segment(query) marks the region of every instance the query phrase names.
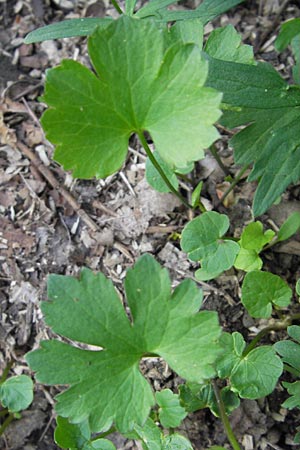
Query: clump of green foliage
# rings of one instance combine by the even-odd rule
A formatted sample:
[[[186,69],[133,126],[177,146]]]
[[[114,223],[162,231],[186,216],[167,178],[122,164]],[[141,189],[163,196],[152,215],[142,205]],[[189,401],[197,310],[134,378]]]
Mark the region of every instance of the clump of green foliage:
[[[63,61],[61,65],[47,72],[44,100],[48,107],[41,120],[48,139],[56,145],[54,158],[78,178],[105,177],[120,169],[126,158],[129,138],[136,133],[147,155],[146,177],[152,186],[162,192],[172,191],[189,207],[203,212],[186,225],[181,235],[181,246],[191,259],[201,264],[195,275],[199,280],[211,280],[232,267],[246,272],[242,286],[241,301],[252,318],[273,318],[272,324],[260,331],[249,344],[239,332],[223,333],[216,312],[201,311],[202,292],[192,280],[185,280],[172,291],[168,273],[149,255],[143,255],[128,272],[125,282],[127,313],[111,281],[84,268],[79,278],[51,275],[48,281],[48,300],[42,306],[46,322],[58,335],[73,341],[74,345],[57,339],[41,342],[41,348],[28,354],[27,361],[41,383],[68,386],[57,398],[56,410],[58,414],[55,440],[62,448],[114,450],[114,445],[105,436],[116,430],[129,438],[141,440],[144,450],[193,449],[188,439],[173,430],[179,426],[188,413],[205,408],[221,418],[233,450],[241,449],[227,418],[243,398],[258,399],[272,393],[284,368],[299,378],[299,327],[291,324],[300,317],[285,312],[292,299],[292,290],[279,276],[261,270],[264,265],[259,253],[299,231],[300,213],[293,214],[278,231],[264,230],[261,221],[250,222],[237,239],[227,235],[230,221],[227,216],[214,211],[205,213],[199,200],[202,183],[196,184],[191,206],[178,189],[178,176],[191,172],[195,162],[204,157],[204,151],[219,138],[216,122],[228,128],[244,127],[231,138],[236,163],[243,165],[241,172],[252,166],[249,181],[259,180],[253,206],[254,217],[263,214],[289,185],[300,179],[300,86],[287,84],[269,64],[255,61],[251,47],[244,44],[232,25],[214,30],[204,45],[203,28],[207,22],[242,0],[205,0],[193,11],[171,11],[166,8],[175,0],[153,0],[136,11],[136,0],[126,0],[124,13],[114,0],[113,4],[121,15],[119,19],[75,19],[48,26],[30,33],[24,42],[75,36],[89,36],[88,49],[94,72],[74,61]],[[155,393],[138,368],[142,358],[161,357],[185,381],[175,393],[167,389]],[[290,41],[296,49],[299,22],[284,25],[276,46],[282,50]],[[271,331],[286,330],[292,339],[272,345],[260,345],[261,339]],[[284,404],[288,408],[299,407],[299,381],[284,384],[291,396]],[[146,135],[151,136],[156,152],[150,150]],[[299,83],[298,70],[296,61],[295,82]]]

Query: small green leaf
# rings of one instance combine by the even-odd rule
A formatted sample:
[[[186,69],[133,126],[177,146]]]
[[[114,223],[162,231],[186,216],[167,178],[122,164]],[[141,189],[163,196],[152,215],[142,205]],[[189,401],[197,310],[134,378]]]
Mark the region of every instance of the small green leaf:
[[[201,49],[203,45],[203,34],[204,28],[202,23],[200,19],[193,19],[186,21],[179,21],[174,24],[170,29],[170,35],[172,40],[175,41],[176,39],[181,41],[185,43],[192,43],[196,45]]]
[[[299,297],[300,295],[300,279],[299,279],[296,284],[296,292]]]
[[[277,241],[281,241],[289,239],[290,237],[296,233],[300,228],[300,213],[296,211],[296,212],[292,213],[288,218],[282,225],[279,230],[277,236]]]
[[[143,450],[162,450],[163,442],[164,437],[160,428],[155,424],[151,418],[148,418],[144,425],[142,426],[136,424],[131,432],[125,434],[126,437],[130,439],[141,440],[143,445]]]
[[[237,243],[227,239],[221,239],[229,227],[229,220],[227,216],[211,211],[205,213],[189,222],[185,227],[182,233],[181,246],[183,251],[187,252],[190,259],[194,261],[200,261],[202,266],[200,270],[196,272],[197,278],[203,280],[213,278],[217,275],[230,268],[233,264],[240,248]]]
[[[156,400],[159,406],[160,406],[159,411],[159,418],[161,423],[163,427],[168,428],[175,428],[179,426],[184,418],[185,418],[187,414],[186,410],[182,407],[180,403],[179,396],[168,389],[166,389],[156,393]]]
[[[183,21],[192,20],[198,17],[204,25],[218,16],[224,12],[237,5],[243,2],[245,0],[222,0],[220,3],[220,0],[205,0],[194,10],[185,10],[171,11],[167,9],[160,9],[157,13],[157,19],[164,22],[177,21]]]
[[[214,392],[212,385],[209,383],[203,384],[193,383],[189,383],[184,385],[179,386],[180,398],[185,408],[189,412],[193,412],[205,408],[209,408],[215,416],[219,417],[219,410],[217,401]],[[226,388],[221,389],[221,395],[225,408],[227,414],[229,414],[238,407],[240,403],[239,399],[235,393],[231,391],[229,387],[224,387]]]
[[[293,383],[285,382],[282,383],[283,385],[287,390],[291,397],[286,400],[281,406],[288,409],[292,409],[296,407],[300,408],[300,381],[297,381]]]
[[[240,244],[242,248],[249,250],[255,250],[258,254],[263,248],[263,247],[271,241],[275,235],[275,232],[272,230],[268,230],[264,233],[263,224],[259,221],[249,223],[242,232]]]
[[[177,433],[175,433],[169,435],[165,437],[164,442],[162,449],[163,450],[193,450],[192,444],[190,442],[187,438]]]
[[[231,333],[233,334],[223,332],[221,336],[220,343],[223,349],[222,355],[217,361],[217,373],[220,378],[229,378],[236,364],[241,360],[242,356],[244,350],[246,345],[242,335],[237,332]]]
[[[89,36],[95,31],[97,27],[106,28],[114,19],[106,17],[107,18],[88,18],[74,19],[66,20],[45,26],[37,29],[29,33],[24,39],[24,43],[29,44],[49,40],[56,39],[73,37],[78,36]]]
[[[200,197],[203,185],[203,181],[200,181],[197,185],[195,189],[193,190],[191,198],[191,203],[193,207],[194,208],[195,208],[199,205]]]
[[[133,428],[134,424],[143,425],[155,400],[150,386],[139,370],[139,361],[144,355],[155,354],[165,359],[173,370],[186,380],[194,381],[204,378],[209,378],[215,374],[214,363],[220,351],[218,340],[221,331],[216,313],[207,311],[198,312],[202,299],[202,293],[192,281],[188,280],[181,283],[172,294],[170,280],[167,272],[150,255],[143,255],[127,274],[125,284],[127,303],[131,311],[132,322],[128,319],[119,297],[111,282],[100,273],[95,275],[88,269],[83,270],[79,281],[71,277],[51,275],[48,288],[51,301],[43,303],[43,310],[47,324],[56,332],[74,341],[81,342],[98,347],[97,351],[86,350],[55,340],[42,342],[41,349],[29,353],[26,358],[33,370],[37,371],[37,378],[42,382],[52,385],[59,384],[70,386],[67,390],[58,395],[56,409],[59,414],[67,418],[73,423],[80,423],[88,418],[91,431],[107,430],[114,422],[118,430],[125,432]]]
[[[207,41],[204,51],[214,58],[227,61],[231,61],[239,63],[248,64],[254,64],[253,48],[248,45],[243,45],[241,41],[241,37],[232,25],[227,25],[226,27],[218,28],[212,31]]]
[[[156,191],[165,193],[170,191],[170,190],[154,166],[149,158],[148,158],[146,162],[146,178],[148,182]],[[167,177],[176,190],[178,189],[178,180],[174,172],[170,167],[160,156],[157,152],[154,152],[154,156],[157,161]]]
[[[19,375],[6,379],[0,386],[0,402],[4,408],[8,408],[9,412],[15,413],[25,409],[29,407],[33,400],[33,384],[32,379],[25,375]]]
[[[147,130],[150,134],[156,150],[169,166],[178,168],[184,167],[189,163],[204,157],[204,151],[218,136],[218,132],[213,125],[220,116],[219,106],[222,94],[204,86],[208,70],[208,63],[202,55],[198,46],[177,41],[172,45],[167,27],[158,26],[151,20],[140,20],[124,15],[104,29],[97,29],[89,39],[88,44],[89,54],[96,74],[77,62],[69,60],[63,61],[61,65],[47,72],[44,100],[49,105],[41,120],[48,139],[56,145],[54,157],[67,169],[73,170],[74,176],[79,178],[106,177],[119,169],[125,160],[130,136],[134,133],[141,134]]]
[[[278,276],[268,272],[257,271],[253,271],[246,274],[242,287],[242,295],[241,300],[250,315],[255,318],[269,318],[272,313],[273,304],[279,307],[285,307],[289,305],[292,297],[292,291],[285,281]]]
[[[286,22],[281,25],[280,33],[275,41],[275,48],[280,52],[284,50],[300,32],[300,20],[299,18],[295,18]]]
[[[239,243],[241,247],[237,257],[235,261],[234,265],[237,269],[242,270],[249,272],[255,270],[260,270],[263,264],[263,263],[259,255],[265,245],[272,241],[273,237],[275,236],[275,232],[272,230],[268,230],[264,232],[262,223],[258,221],[257,222],[253,222],[247,225],[243,231]]]
[[[288,335],[297,342],[294,342],[290,340],[286,340],[275,343],[274,346],[275,350],[279,353],[284,363],[288,364],[295,369],[300,373],[300,326],[293,325],[288,327]]]
[[[96,440],[92,439],[89,425],[87,421],[77,424],[73,424],[69,423],[67,419],[62,417],[58,416],[56,420],[57,422],[57,426],[55,430],[54,438],[57,445],[64,449],[79,450],[92,450],[96,449],[103,450],[116,450],[112,442],[106,439],[102,439],[100,438]]]
[[[240,248],[240,250],[234,263],[234,267],[239,270],[244,270],[242,271],[248,272],[256,270],[260,270],[262,268],[263,262],[261,258],[259,256],[256,250],[248,250],[244,248]]]

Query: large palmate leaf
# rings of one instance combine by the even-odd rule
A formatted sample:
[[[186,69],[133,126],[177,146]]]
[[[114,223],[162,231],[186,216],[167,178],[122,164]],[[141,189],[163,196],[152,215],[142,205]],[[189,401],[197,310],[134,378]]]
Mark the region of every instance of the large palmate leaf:
[[[208,63],[203,60],[198,46],[193,44],[185,44],[176,38],[174,46],[170,42],[170,36],[166,27],[162,29],[150,20],[141,20],[123,16],[104,29],[98,29],[89,39],[89,54],[97,75],[77,62],[66,60],[58,67],[47,72],[44,101],[50,106],[41,119],[48,139],[57,145],[54,158],[67,169],[72,169],[75,176],[81,178],[104,177],[119,169],[126,157],[129,137],[134,133],[142,134],[145,130],[149,132],[161,157],[169,164],[178,167],[184,167],[189,162],[204,157],[203,149],[208,147],[219,135],[213,125],[221,113],[218,108],[222,95],[209,88],[203,87],[208,72]]]
[[[255,163],[249,178],[251,180],[260,179],[255,197],[253,208],[255,216],[262,214],[273,203],[289,184],[297,181],[300,177],[300,87],[288,85],[270,65],[261,63],[256,66],[223,61],[211,58],[209,62],[209,74],[207,85],[216,88],[225,94],[223,99],[225,112],[222,121],[223,125],[231,128],[242,125],[249,125],[231,139],[235,152],[235,161],[239,164],[246,164]]]
[[[206,311],[198,312],[202,299],[202,293],[192,281],[187,280],[182,283],[171,294],[171,286],[168,274],[150,255],[143,255],[127,274],[125,288],[132,319],[131,323],[111,282],[100,273],[95,275],[88,269],[83,270],[80,280],[65,276],[51,276],[49,280],[49,297],[52,301],[43,303],[43,310],[46,321],[56,332],[72,340],[95,346],[94,350],[84,350],[57,340],[45,341],[41,344],[41,349],[28,354],[27,359],[33,370],[37,371],[37,379],[46,384],[61,384],[70,385],[69,389],[58,396],[57,412],[64,417],[68,417],[71,422],[78,423],[88,419],[91,431],[97,431],[109,428],[114,421],[119,431],[128,431],[136,423],[143,425],[155,400],[150,386],[139,370],[139,362],[143,355],[152,354],[162,356],[181,377],[193,381],[214,376],[213,364],[219,353],[218,337],[220,330],[216,313]]]

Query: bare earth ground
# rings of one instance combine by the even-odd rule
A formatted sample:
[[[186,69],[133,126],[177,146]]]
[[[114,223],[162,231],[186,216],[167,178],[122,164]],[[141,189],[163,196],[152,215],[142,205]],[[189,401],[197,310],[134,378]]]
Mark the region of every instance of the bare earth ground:
[[[132,138],[129,156],[121,172],[103,180],[78,181],[73,179],[51,160],[53,149],[45,139],[38,120],[45,106],[37,100],[42,91],[46,68],[55,66],[64,58],[74,58],[87,64],[86,39],[78,38],[25,46],[21,39],[34,28],[63,19],[88,16],[115,15],[114,10],[103,0],[0,0],[0,257],[0,374],[9,360],[15,361],[11,374],[30,374],[23,357],[26,352],[37,347],[41,339],[46,339],[52,334],[44,324],[39,303],[45,299],[46,278],[49,273],[78,274],[82,266],[103,271],[121,291],[126,270],[144,251],[154,254],[160,263],[169,268],[175,284],[185,277],[193,277],[194,267],[180,250],[179,242],[174,238],[192,216],[172,195],[155,193],[144,180],[145,159],[136,141]],[[278,450],[296,448],[293,438],[300,423],[299,411],[289,412],[280,407],[287,395],[279,385],[270,397],[257,401],[242,401],[241,406],[231,415],[231,422],[237,436],[245,449]],[[249,0],[206,28],[208,33],[213,26],[231,23],[239,29],[245,42],[254,45],[257,57],[269,61],[288,79],[291,71],[292,58],[288,52],[278,56],[272,45],[280,23],[290,17],[299,17],[300,1]],[[22,413],[22,418],[12,423],[0,443],[2,450],[53,450],[58,448],[54,443],[55,416],[53,412],[53,397],[59,390],[36,384],[35,399],[30,409]],[[231,218],[232,230],[236,235],[251,219],[250,207],[256,184],[241,181],[226,205],[218,206],[218,198],[226,187],[223,174],[209,153],[205,160],[198,164],[194,174],[194,182],[204,179],[203,200],[208,207],[228,214]],[[239,302],[240,275],[232,270],[209,284],[203,284],[206,308],[218,310],[221,324],[226,331],[241,331],[245,338],[253,336],[264,325],[264,321],[254,321],[244,311]],[[195,449],[202,450],[214,444],[227,445],[222,425],[206,409],[186,418],[182,430],[192,440]],[[300,242],[299,236],[264,253],[265,269],[282,276],[293,286],[300,275]],[[272,208],[262,219],[269,227],[278,227],[293,210],[300,210],[300,186],[293,186],[285,194],[281,204]],[[179,380],[160,360],[145,363],[142,368],[155,388],[167,387],[176,388]],[[226,136],[217,144],[224,163],[234,175],[236,170]],[[139,444],[116,435],[112,437],[119,449],[139,449]],[[182,192],[189,197],[190,187],[182,184]],[[292,310],[300,310],[295,299]]]

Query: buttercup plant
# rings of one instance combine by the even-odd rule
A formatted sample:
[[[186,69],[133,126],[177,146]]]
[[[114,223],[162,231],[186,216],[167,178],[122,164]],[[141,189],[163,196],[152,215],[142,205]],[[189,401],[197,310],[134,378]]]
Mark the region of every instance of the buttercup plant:
[[[206,407],[222,420],[229,441],[234,450],[241,450],[227,417],[239,404],[241,399],[259,399],[273,392],[284,367],[298,377],[300,369],[289,353],[289,345],[299,346],[298,326],[292,325],[300,316],[284,314],[292,298],[292,289],[279,277],[262,270],[261,251],[293,235],[300,228],[300,214],[294,213],[276,233],[272,230],[264,231],[261,221],[249,223],[238,239],[226,236],[229,226],[228,216],[212,211],[201,214],[186,225],[182,233],[181,246],[191,259],[202,264],[195,276],[201,280],[213,279],[232,267],[247,272],[242,285],[241,302],[253,318],[274,318],[248,344],[239,332],[226,333],[221,330],[216,312],[201,310],[202,292],[192,280],[185,280],[172,291],[168,273],[149,255],[143,255],[127,273],[125,284],[126,301],[131,313],[128,317],[111,281],[85,268],[79,278],[51,275],[48,281],[48,301],[42,305],[46,323],[59,335],[73,341],[74,345],[55,339],[41,343],[41,349],[28,353],[27,360],[40,383],[68,386],[56,399],[57,423],[55,441],[63,448],[83,450],[95,449],[112,450],[115,445],[105,437],[117,430],[129,438],[140,440],[145,450],[170,449],[193,449],[187,438],[174,431],[189,413]],[[28,43],[73,36],[89,36],[88,51],[95,73],[77,62],[67,60],[47,72],[44,99],[48,107],[41,120],[47,137],[56,147],[54,159],[79,178],[105,177],[120,169],[126,158],[129,138],[136,133],[147,155],[146,178],[153,187],[163,192],[171,191],[188,207],[203,210],[199,197],[202,185],[196,187],[190,204],[178,189],[178,177],[191,171],[195,162],[204,157],[204,151],[219,138],[216,123],[232,128],[244,126],[231,140],[236,163],[242,165],[239,177],[253,163],[249,180],[259,180],[253,206],[254,217],[262,214],[284,191],[287,185],[300,179],[300,87],[288,85],[270,65],[255,61],[252,48],[241,43],[241,39],[232,25],[214,30],[203,46],[203,27],[210,20],[243,1],[231,0],[205,0],[193,11],[171,11],[167,9],[175,0],[153,0],[136,10],[136,0],[126,0],[124,12],[115,0],[113,4],[120,15],[119,19],[101,18],[69,20],[33,31],[24,40]],[[140,360],[152,357],[162,357],[184,381],[176,394],[167,389],[155,393],[139,369]],[[292,339],[272,345],[260,345],[260,340],[271,331],[287,330]],[[292,397],[286,407],[300,407],[296,397],[300,386],[285,384]],[[156,150],[152,152],[147,138],[149,134]]]

